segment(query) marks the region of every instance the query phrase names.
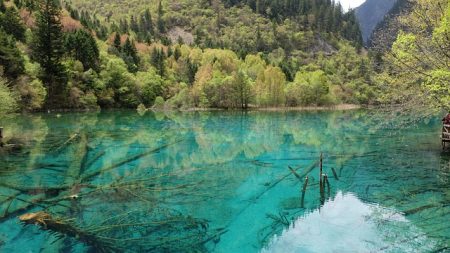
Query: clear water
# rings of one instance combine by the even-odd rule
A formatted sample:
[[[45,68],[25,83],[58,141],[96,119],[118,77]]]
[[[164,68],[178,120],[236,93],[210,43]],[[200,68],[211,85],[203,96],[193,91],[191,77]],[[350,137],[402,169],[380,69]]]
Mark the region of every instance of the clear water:
[[[95,252],[115,250],[119,252],[332,252],[450,252],[450,155],[442,152],[439,140],[440,123],[438,119],[400,128],[395,124],[379,124],[385,118],[368,110],[323,112],[225,112],[151,113],[140,115],[133,111],[114,111],[98,113],[80,113],[17,115],[1,119],[7,142],[22,144],[20,148],[3,148],[0,152],[0,252]],[[19,222],[19,214],[44,211],[63,224],[59,229]],[[323,169],[329,178],[330,189],[326,188],[322,198],[319,189],[319,170],[317,162],[322,151],[324,159]],[[308,181],[302,205],[301,198],[305,175]],[[297,170],[300,181],[287,167]]]

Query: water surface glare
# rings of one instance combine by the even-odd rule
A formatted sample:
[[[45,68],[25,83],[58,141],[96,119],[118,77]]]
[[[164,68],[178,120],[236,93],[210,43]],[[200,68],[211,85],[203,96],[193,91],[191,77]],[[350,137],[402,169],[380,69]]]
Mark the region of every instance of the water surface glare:
[[[76,113],[15,115],[1,118],[0,123],[4,128],[5,141],[10,144],[0,150],[0,252],[230,252],[237,253],[300,252],[450,252],[450,155],[441,151],[439,118],[400,128],[396,121],[386,125],[386,115],[364,110],[316,112],[224,112],[148,113],[140,115],[133,111],[109,111],[98,113]],[[323,155],[323,172],[328,175],[329,186],[320,194],[318,161],[322,151]],[[27,224],[18,220],[20,215],[40,212],[46,215]],[[308,183],[302,200],[302,190],[307,175]]]

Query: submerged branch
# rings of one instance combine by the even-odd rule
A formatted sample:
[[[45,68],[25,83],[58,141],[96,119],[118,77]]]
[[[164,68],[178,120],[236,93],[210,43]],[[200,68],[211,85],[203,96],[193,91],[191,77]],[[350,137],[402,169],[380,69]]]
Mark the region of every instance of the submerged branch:
[[[69,140],[67,140],[57,148],[56,147],[55,152],[59,152],[60,151],[65,147],[75,140],[80,136],[79,133],[76,133],[72,135],[67,139]]]
[[[131,157],[112,165],[98,170],[81,176],[81,181],[84,182],[88,180],[105,172],[116,169],[117,168],[126,164],[147,156],[151,155],[160,151],[170,146],[178,143],[182,141],[183,140],[177,140],[177,141],[170,143],[165,144],[157,148],[151,150]]]

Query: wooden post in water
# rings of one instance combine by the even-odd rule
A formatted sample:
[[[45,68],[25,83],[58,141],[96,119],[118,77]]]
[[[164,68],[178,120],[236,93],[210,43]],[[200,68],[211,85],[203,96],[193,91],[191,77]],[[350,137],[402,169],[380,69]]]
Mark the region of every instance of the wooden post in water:
[[[302,191],[301,202],[301,208],[304,208],[304,196],[305,198],[306,188],[307,188],[309,179],[308,176],[306,176],[305,181],[303,185]]]
[[[319,169],[320,167],[319,176],[319,182],[320,190],[322,193],[323,187],[322,175],[323,171],[323,153],[321,153],[320,156]]]
[[[3,147],[4,146],[3,139],[3,127],[0,127],[0,147]]]
[[[321,153],[320,156],[320,178],[322,178],[323,166],[323,153]]]
[[[324,177],[324,184],[327,188],[327,193],[329,197],[331,192],[331,191],[329,182],[327,174],[325,174]]]
[[[319,162],[320,169],[319,182],[320,198],[320,202],[322,206],[324,203],[325,198],[324,197],[324,187],[323,174],[323,153],[321,153],[320,156],[320,164]]]

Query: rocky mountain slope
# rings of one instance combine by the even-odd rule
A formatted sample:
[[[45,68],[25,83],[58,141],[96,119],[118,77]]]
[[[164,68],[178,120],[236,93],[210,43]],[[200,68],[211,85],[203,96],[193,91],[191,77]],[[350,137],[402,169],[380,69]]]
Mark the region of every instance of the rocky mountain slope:
[[[360,25],[360,29],[362,33],[364,43],[367,43],[372,33],[378,24],[383,20],[385,16],[393,7],[397,0],[368,0],[356,9],[356,15]]]

